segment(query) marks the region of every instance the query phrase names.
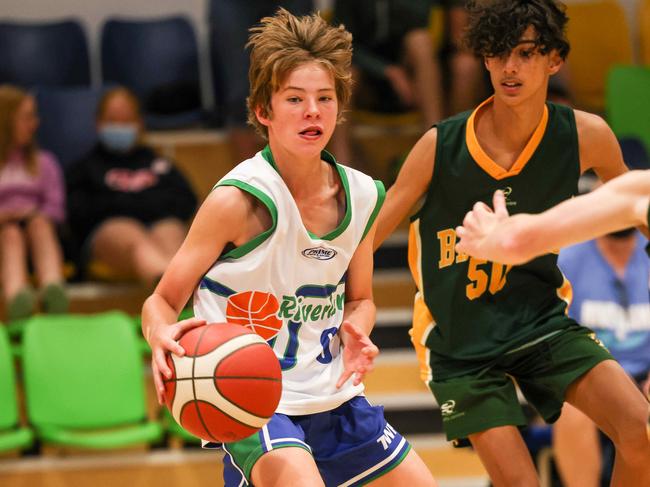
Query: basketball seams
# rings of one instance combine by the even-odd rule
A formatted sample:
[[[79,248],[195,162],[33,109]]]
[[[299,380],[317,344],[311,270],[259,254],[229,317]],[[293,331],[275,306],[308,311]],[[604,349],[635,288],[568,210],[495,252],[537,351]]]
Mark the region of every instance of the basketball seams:
[[[215,349],[224,345],[225,345],[233,340],[239,339],[242,335],[236,335],[218,344],[218,346],[214,349],[208,351],[202,354],[198,354],[191,356],[192,359],[202,357],[214,352]],[[195,351],[198,351],[200,343],[200,337],[198,341],[197,339],[197,346],[195,347]],[[206,325],[209,326],[223,326],[221,325]],[[192,370],[192,374],[194,374],[194,367]],[[237,325],[240,326],[242,325]],[[263,342],[258,342],[261,343]]]
[[[246,408],[239,404],[232,402],[223,392],[220,388],[218,383],[215,379],[214,384],[217,391],[223,398],[233,406],[242,411],[251,415],[259,418],[270,419],[274,413],[269,416],[259,414]],[[246,380],[269,380],[278,382],[282,382],[277,380],[268,378],[255,378],[247,377]],[[250,427],[255,427],[250,425],[237,420],[240,423]],[[225,414],[227,413],[221,411]]]
[[[196,413],[198,418],[205,430],[211,437],[211,439],[214,439],[211,434],[202,416],[199,406],[199,401],[197,397],[196,389],[196,385],[194,380],[192,380],[192,385],[193,403],[196,409]],[[216,325],[208,324],[202,332],[196,342],[195,347],[194,354],[192,357],[192,368],[191,377],[194,378],[195,376],[196,359],[198,356],[198,352],[200,348],[201,343],[205,334],[211,327]],[[184,408],[181,408],[181,412],[182,412]]]

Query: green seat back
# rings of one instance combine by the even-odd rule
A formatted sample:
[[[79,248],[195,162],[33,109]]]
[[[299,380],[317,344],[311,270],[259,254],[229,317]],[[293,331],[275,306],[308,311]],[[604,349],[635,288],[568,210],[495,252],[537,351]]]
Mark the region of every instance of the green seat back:
[[[55,426],[67,428],[105,428],[142,421],[146,417],[143,369],[137,338],[129,316],[119,311],[93,315],[41,315],[31,318],[26,326],[23,351],[24,375],[28,417],[34,426]]]
[[[4,325],[0,324],[0,430],[7,429],[14,427],[18,421],[18,414],[16,392],[15,373],[13,361],[13,357],[9,343],[7,332]]]
[[[650,67],[632,66],[620,66],[613,67],[609,73],[607,82],[606,103],[608,121],[614,133],[619,137],[635,136],[642,140],[648,152],[650,152]]]

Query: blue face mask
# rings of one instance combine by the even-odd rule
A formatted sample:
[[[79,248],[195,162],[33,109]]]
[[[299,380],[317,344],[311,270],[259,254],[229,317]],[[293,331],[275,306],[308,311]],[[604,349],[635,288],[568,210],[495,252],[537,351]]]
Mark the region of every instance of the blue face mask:
[[[120,153],[125,153],[132,149],[136,142],[138,134],[138,127],[134,124],[127,124],[109,123],[101,126],[98,133],[99,139],[102,144],[107,150]]]

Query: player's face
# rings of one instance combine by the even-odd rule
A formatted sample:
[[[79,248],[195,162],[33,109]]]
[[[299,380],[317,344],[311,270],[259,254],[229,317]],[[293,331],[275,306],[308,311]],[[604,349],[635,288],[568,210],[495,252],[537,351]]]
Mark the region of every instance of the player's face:
[[[556,73],[562,65],[562,61],[555,50],[547,54],[543,54],[539,51],[536,40],[537,36],[535,29],[531,25],[523,34],[517,46],[510,52],[502,56],[489,57],[485,58],[485,64],[489,72],[496,96],[510,104],[515,104],[538,94],[542,99],[546,98],[547,85],[549,76]]]
[[[333,76],[326,69],[316,62],[310,62],[295,68],[286,78],[278,90],[271,97],[271,113],[265,118],[258,108],[257,117],[268,129],[269,139],[284,146],[288,151],[305,155],[320,155],[331,137],[336,125],[338,106]]]

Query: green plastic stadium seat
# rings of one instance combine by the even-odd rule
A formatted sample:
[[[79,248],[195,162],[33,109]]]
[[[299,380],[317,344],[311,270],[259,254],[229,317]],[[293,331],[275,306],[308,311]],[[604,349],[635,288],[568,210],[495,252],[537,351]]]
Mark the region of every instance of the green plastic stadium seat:
[[[15,372],[7,333],[3,325],[0,324],[0,452],[23,449],[31,446],[33,439],[33,432],[28,428],[20,427],[18,423],[18,411],[16,391]]]
[[[614,66],[608,74],[606,97],[607,118],[610,125],[615,134],[619,137],[635,136],[642,140],[648,152],[650,151],[650,67],[632,66]]]
[[[162,436],[162,426],[157,422],[147,421],[143,369],[138,340],[129,316],[120,311],[93,315],[41,315],[31,318],[27,324],[23,339],[23,365],[28,419],[42,441],[53,445],[92,449],[111,449],[157,442]]]

